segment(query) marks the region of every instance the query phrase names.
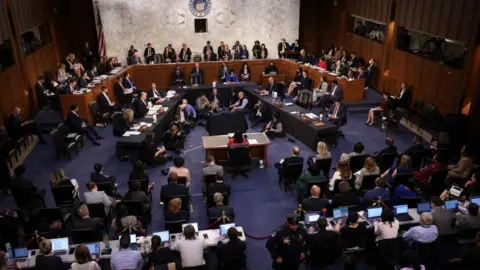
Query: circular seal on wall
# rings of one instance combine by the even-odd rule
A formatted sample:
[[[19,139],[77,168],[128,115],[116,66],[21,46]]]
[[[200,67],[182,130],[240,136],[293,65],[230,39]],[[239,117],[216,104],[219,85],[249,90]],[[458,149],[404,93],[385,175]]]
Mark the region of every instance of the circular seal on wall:
[[[212,6],[212,0],[190,0],[189,3],[189,8],[192,14],[197,17],[204,17],[210,13]]]

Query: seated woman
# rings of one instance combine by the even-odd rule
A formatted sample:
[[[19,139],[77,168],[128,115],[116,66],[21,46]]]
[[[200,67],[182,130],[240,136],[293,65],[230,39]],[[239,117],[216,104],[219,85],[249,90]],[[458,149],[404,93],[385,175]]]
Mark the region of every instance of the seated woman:
[[[326,60],[324,56],[322,56],[319,61],[317,65],[317,67],[319,67],[325,70],[327,69],[327,64]]]
[[[237,76],[234,69],[230,69],[228,74],[227,75],[226,82],[229,83],[239,83],[238,80]]]
[[[149,177],[147,173],[146,173],[144,169],[144,165],[142,161],[135,161],[133,164],[132,172],[130,172],[129,176],[129,180],[142,180],[144,179],[149,181]]]
[[[280,113],[275,111],[272,115],[272,119],[266,126],[264,130],[264,131],[268,137],[272,139],[275,137],[284,137],[285,135],[285,130],[284,132],[282,123],[279,118],[280,118]]]
[[[181,131],[177,125],[172,125],[168,131],[164,133],[163,140],[165,149],[175,151],[180,151],[181,148],[183,150],[185,137],[183,132]]]
[[[411,157],[405,154],[401,157],[399,165],[396,168],[396,162],[393,163],[391,168],[387,169],[381,176],[382,178],[386,179],[389,185],[392,186],[394,185],[395,176],[398,174],[403,174],[412,173],[415,171],[414,170],[411,166]]]
[[[152,266],[155,268],[161,269],[164,267],[168,267],[163,269],[167,269],[170,264],[174,266],[173,268],[176,269],[175,264],[175,256],[168,247],[168,245],[164,245],[164,243],[168,243],[168,239],[161,239],[159,235],[154,235],[151,240],[151,251],[148,255],[145,265]]]
[[[301,81],[302,77],[302,68],[300,67],[299,66],[294,77],[293,81],[291,82],[287,91],[287,95],[288,95],[293,92],[293,91]]]
[[[322,75],[320,78],[320,82],[318,87],[313,89],[313,91],[312,98],[314,103],[318,102],[318,100],[320,97],[322,95],[328,92],[328,85],[327,80],[325,75]]]
[[[308,183],[313,181],[316,182],[320,181],[324,181],[326,180],[324,175],[316,163],[311,163],[313,164],[310,164],[306,172],[302,174],[299,178],[296,183],[297,187],[297,197],[299,198],[299,202],[301,202],[301,199],[306,198],[308,195]]]
[[[141,144],[139,157],[142,162],[147,165],[151,166],[164,165],[167,161],[166,153],[164,147],[158,147],[154,140],[154,133],[149,131],[146,135],[145,139],[143,140]]]
[[[329,181],[329,191],[333,191],[335,186],[335,182],[338,181],[347,180],[351,178],[352,174],[351,169],[350,171],[349,163],[346,161],[342,160],[338,162],[336,171]]]
[[[227,144],[228,147],[242,145],[248,145],[248,141],[245,138],[242,132],[238,131],[236,132],[235,132],[233,137],[229,139],[229,141]]]
[[[443,154],[439,153],[441,154],[436,154],[433,158],[433,162],[420,170],[413,173],[413,178],[417,180],[421,184],[428,184],[430,181],[430,179],[433,174],[436,170],[439,170],[447,168],[447,164],[448,160],[447,155]]]
[[[189,169],[184,167],[185,162],[184,158],[180,156],[176,156],[173,160],[174,167],[170,167],[168,172],[168,176],[169,175],[174,172],[178,174],[176,175],[180,178],[181,177],[185,177],[186,179],[186,186],[188,187],[190,183],[191,179],[191,177]]]
[[[189,219],[189,211],[182,210],[182,200],[179,198],[175,198],[171,200],[170,200],[168,204],[168,209],[164,214],[164,218],[165,222],[186,221],[190,220]]]
[[[377,236],[376,239],[377,242],[384,239],[390,239],[397,238],[398,234],[399,226],[399,222],[395,218],[393,213],[392,210],[388,209],[384,209],[382,212],[380,221],[375,221],[374,224],[374,231]]]
[[[355,187],[358,191],[359,190],[362,184],[364,175],[365,176],[373,175],[377,175],[380,174],[380,170],[376,163],[375,159],[371,157],[369,157],[365,160],[364,167],[354,174],[357,176],[355,182]]]
[[[383,97],[381,105],[375,107],[370,109],[368,114],[368,118],[367,119],[366,124],[371,126],[372,125],[374,124],[375,116],[377,114],[379,114],[383,112],[388,112],[388,94],[383,94]]]
[[[106,195],[104,191],[98,191],[98,187],[97,186],[94,182],[90,181],[88,181],[86,185],[88,190],[88,191],[84,193],[85,202],[88,204],[95,204],[100,203],[104,204],[105,212],[107,215],[110,211],[110,209],[115,207],[116,201],[116,200]]]
[[[466,182],[463,186],[459,186],[463,188],[460,197],[468,197],[473,194],[477,194],[480,193],[480,173],[477,173],[472,175],[471,179]],[[450,187],[441,193],[440,198],[443,200],[448,200],[450,195],[448,191],[449,191],[451,187]],[[456,183],[453,184],[456,185]]]
[[[363,222],[361,223],[358,222],[359,218],[357,211],[349,212],[347,220],[345,226],[342,226],[342,220],[338,219],[335,227],[335,231],[340,233],[342,237],[346,249],[355,247],[364,248],[366,240],[365,232],[366,230],[366,226]]]
[[[317,143],[317,154],[316,156],[312,156],[307,160],[307,164],[310,166],[311,163],[315,163],[318,160],[326,159],[330,159],[331,157],[331,153],[328,151],[327,144],[324,142],[321,141]]]
[[[243,67],[241,69],[240,77],[241,81],[250,81],[251,79],[251,70],[248,64],[248,63],[245,62],[243,65]]]
[[[121,127],[121,128],[124,132],[127,131],[133,127],[135,127],[139,125],[138,121],[134,118],[134,111],[131,109],[125,109],[123,113],[123,117],[124,121],[120,123]]]
[[[79,187],[78,182],[74,179],[69,179],[69,178],[65,176],[63,169],[56,169],[51,178],[50,183],[51,187],[69,186],[73,186],[73,189],[72,194],[74,199],[78,199],[79,197]]]
[[[112,220],[111,227],[115,229],[115,230],[119,235],[123,234],[124,229],[128,228],[129,226],[133,227],[142,228],[141,223],[135,216],[129,215],[128,216],[128,211],[126,206],[122,204],[116,208],[116,216],[117,217]]]
[[[449,171],[448,173],[448,177],[455,180],[467,178],[469,175],[473,167],[473,162],[471,156],[471,151],[470,146],[466,145],[462,147],[461,152],[461,157],[457,165],[452,165],[448,166]],[[457,184],[461,185],[464,183],[459,183]]]
[[[66,65],[63,63],[61,63],[58,69],[57,74],[57,79],[60,84],[61,84],[68,81],[68,80],[72,75],[67,72],[66,69]]]

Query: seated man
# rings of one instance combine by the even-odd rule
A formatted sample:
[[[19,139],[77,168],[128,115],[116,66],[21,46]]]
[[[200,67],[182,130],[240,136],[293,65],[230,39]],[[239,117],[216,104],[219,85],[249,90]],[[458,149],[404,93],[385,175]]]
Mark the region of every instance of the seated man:
[[[173,172],[169,174],[168,179],[168,184],[162,186],[160,192],[160,201],[167,205],[169,198],[173,198],[177,196],[188,196],[189,192],[188,188],[184,185],[182,184],[178,184],[178,176],[176,172]]]
[[[250,113],[250,120],[252,123],[251,127],[253,127],[257,125],[263,121],[266,117],[266,107],[261,99],[258,99],[257,103],[254,106]]]
[[[244,97],[246,96],[245,95],[243,91],[240,91],[238,94],[238,100],[234,104],[230,106],[232,112],[233,111],[237,111],[246,110],[246,107],[248,103],[248,99]]]
[[[116,203],[115,199],[112,198],[106,195],[107,194],[103,191],[98,191],[97,185],[93,182],[92,181],[88,181],[87,183],[87,187],[88,191],[84,193],[85,203],[88,204],[96,204],[101,203],[104,205],[105,209],[105,213],[108,214],[110,213],[110,209],[114,208]]]
[[[92,65],[92,68],[88,71],[87,72],[88,76],[92,81],[95,78],[100,76],[100,74],[99,73],[96,65]]]
[[[61,90],[61,94],[71,94],[78,93],[77,81],[72,78],[71,78],[66,86]]]
[[[285,168],[291,164],[303,163],[304,159],[300,155],[300,149],[298,146],[294,146],[292,149],[292,156],[287,157],[281,160],[274,165],[277,170],[279,174],[279,175],[283,175]]]
[[[19,107],[15,107],[13,112],[7,120],[6,123],[6,129],[11,138],[17,140],[22,137],[27,136],[31,134],[37,135],[38,138],[41,144],[46,144],[46,142],[42,135],[39,127],[35,121],[28,120],[22,122],[21,117],[21,110]]]
[[[203,84],[204,80],[204,72],[201,68],[200,70],[199,63],[197,62],[196,61],[195,66],[192,70],[190,76],[190,84],[194,85],[197,84]]]
[[[152,106],[150,102],[149,103],[147,99],[147,95],[145,92],[141,92],[140,94],[140,98],[134,100],[134,104],[133,105],[135,114],[135,118],[140,118],[144,117]]]
[[[363,209],[365,209],[373,204],[373,202],[378,200],[380,198],[383,200],[390,200],[390,192],[386,186],[386,180],[380,177],[375,180],[375,188],[366,192],[361,202],[361,205]]]
[[[89,83],[90,79],[88,76],[87,72],[83,72],[80,79],[78,80],[78,84],[79,88],[87,88]]]
[[[452,235],[455,233],[454,227],[455,221],[455,214],[451,211],[445,208],[445,202],[438,197],[431,197],[431,209],[432,207],[431,213],[433,220],[433,224],[436,226],[439,236]]]
[[[402,236],[404,240],[410,243],[416,242],[421,243],[431,243],[438,239],[438,231],[437,227],[433,223],[433,218],[431,212],[425,212],[420,215],[420,225],[418,226],[412,227],[406,232]]]
[[[311,195],[312,196],[302,201],[302,207],[305,211],[310,212],[318,212],[322,211],[327,208],[328,204],[328,200],[324,199],[320,197],[321,193],[321,189],[318,185],[313,185],[310,190]]]
[[[378,162],[381,155],[386,154],[397,154],[397,148],[394,144],[394,139],[389,137],[387,137],[385,141],[386,147],[379,152],[375,152],[373,156],[376,157],[377,161]]]
[[[133,94],[133,90],[125,88],[123,84],[123,78],[120,76],[117,77],[117,82],[114,86],[114,92],[116,97],[119,104],[127,106],[131,108],[131,103]]]
[[[224,213],[225,215],[229,220],[228,223],[232,223],[230,221],[234,222],[234,218],[235,216],[234,211],[232,207],[223,205],[224,196],[220,193],[215,193],[214,196],[214,202],[217,205],[208,209],[208,216],[211,217],[222,217]]]
[[[324,269],[335,263],[336,259],[340,257],[342,253],[342,243],[340,235],[334,231],[328,229],[328,222],[326,218],[319,217],[316,222],[318,228],[317,232],[308,234],[307,242],[310,243],[310,255],[311,259],[310,264],[312,268],[310,269]],[[312,225],[310,232],[315,229]]]
[[[345,120],[347,112],[347,110],[346,105],[342,102],[341,102],[340,98],[336,98],[333,106],[330,107],[328,114],[328,120],[333,124],[337,126],[339,126],[343,124]]]
[[[147,91],[147,98],[153,102],[151,103],[159,104],[165,101],[166,99],[166,94],[162,91],[157,90],[155,82],[151,84],[151,89]]]
[[[128,89],[133,92],[137,92],[136,86],[132,79],[131,78],[129,73],[127,72],[125,72],[124,76],[123,85],[125,89]]]
[[[29,205],[36,208],[44,207],[43,204],[45,194],[46,190],[45,188],[37,188],[37,186],[33,184],[33,182],[24,178],[24,174],[26,170],[25,165],[18,165],[14,170],[14,177],[11,182],[11,188],[14,190],[18,188],[26,189],[30,189],[30,194],[31,199]],[[16,202],[19,203],[21,202]]]
[[[422,143],[422,138],[419,136],[414,136],[412,145],[407,149],[405,151],[403,154],[405,154],[413,158],[414,154],[419,151],[424,150],[425,148]]]
[[[111,100],[108,95],[108,87],[102,85],[101,89],[101,93],[98,97],[99,111],[102,113],[111,113],[117,111],[121,111],[122,107]]]
[[[41,109],[49,99],[51,101],[51,105],[53,109],[55,109],[59,107],[59,102],[58,97],[54,92],[50,90],[45,87],[45,78],[44,76],[40,76],[37,81],[35,85],[35,91],[37,99],[39,109]]]
[[[338,86],[338,82],[337,80],[333,80],[332,83],[331,92],[323,94],[318,101],[318,105],[317,106],[324,110],[326,106],[327,105],[332,103],[338,98],[342,99],[342,89]]]
[[[216,174],[216,181],[215,183],[211,183],[207,188],[207,192],[206,193],[210,195],[213,194],[217,193],[224,194],[228,194],[230,197],[231,191],[231,189],[229,185],[225,183],[224,182],[224,175],[223,171],[218,171]]]
[[[185,84],[184,72],[181,70],[179,65],[177,64],[175,69],[172,72],[172,85],[180,85]]]
[[[92,172],[90,175],[90,180],[94,182],[95,183],[100,183],[109,182],[113,185],[116,186],[116,177],[114,176],[109,176],[103,173],[104,166],[100,163],[96,163],[94,166],[94,171],[96,172]]]
[[[202,92],[196,100],[195,105],[195,109],[198,110],[199,113],[204,114],[205,114],[212,111],[212,107],[209,101],[204,93]]]
[[[99,241],[105,233],[103,222],[103,220],[99,218],[95,217],[96,218],[91,218],[89,214],[89,210],[86,204],[84,203],[83,203],[79,205],[77,209],[77,213],[80,218],[79,219],[75,219],[73,220],[71,225],[73,229],[88,229],[92,230],[94,234],[98,237]]]
[[[400,92],[399,96],[390,96],[389,99],[389,107],[390,111],[395,111],[397,107],[401,108],[405,108],[409,105],[412,93],[405,83],[402,83]]]
[[[144,261],[140,252],[136,250],[131,250],[130,248],[131,244],[130,239],[130,235],[125,233],[121,237],[119,243],[119,250],[112,254],[110,263],[111,265],[111,269],[115,270],[120,269],[142,269]]]
[[[218,172],[222,172],[223,174],[223,167],[219,165],[215,164],[215,160],[213,156],[212,155],[208,155],[206,161],[207,161],[207,165],[202,169],[202,172],[204,176],[211,175],[217,175]]]
[[[269,138],[271,139],[275,137],[283,137],[285,136],[285,132],[283,129],[283,125],[279,118],[280,118],[280,113],[277,111],[272,114],[272,119],[265,127],[264,131]]]
[[[104,138],[95,131],[94,127],[90,125],[85,121],[80,118],[78,114],[78,105],[72,104],[70,109],[71,109],[64,121],[67,127],[69,128],[70,132],[81,134],[85,135],[94,145],[98,146],[101,144],[96,141]]]
[[[279,83],[275,82],[273,77],[269,77],[268,80],[269,83],[268,88],[259,92],[263,95],[270,95],[275,92],[276,94],[277,92],[277,97],[281,98],[282,100],[285,96],[284,88],[280,87]]]
[[[235,270],[244,269],[245,255],[246,246],[245,242],[240,240],[238,236],[238,230],[234,227],[228,228],[227,235],[228,239],[220,239],[217,246],[217,253],[219,264],[219,269],[226,269]]]

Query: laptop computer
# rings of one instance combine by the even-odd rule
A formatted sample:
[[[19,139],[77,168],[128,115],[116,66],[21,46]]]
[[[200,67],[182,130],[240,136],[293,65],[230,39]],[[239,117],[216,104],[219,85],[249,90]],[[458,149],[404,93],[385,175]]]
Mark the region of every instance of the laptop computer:
[[[367,209],[367,216],[369,220],[376,219],[381,217],[383,211],[383,207],[379,206],[381,207],[372,207]]]
[[[346,218],[348,217],[348,213],[349,213],[348,207],[343,207],[339,208],[334,208],[333,211],[333,217],[334,221],[329,223],[333,226],[336,224],[338,219],[340,219],[342,220],[342,224],[345,224]]]
[[[170,234],[169,231],[162,231],[158,232],[153,233],[153,235],[156,235],[160,237],[161,241],[161,243],[169,242],[170,238]]]
[[[308,225],[315,224],[320,217],[321,216],[320,213],[305,213],[304,218],[305,225]]]
[[[52,252],[56,255],[63,255],[67,253],[69,249],[69,243],[68,238],[57,238],[55,239],[50,239],[50,240],[52,244]]]
[[[431,206],[430,202],[421,202],[417,204],[417,210],[418,214],[420,214],[424,212],[430,212],[431,210]]]
[[[219,228],[220,230],[220,236],[227,236],[228,229],[232,227],[235,227],[235,223],[231,223],[227,224],[221,224]]]
[[[136,250],[137,249],[136,234],[131,234],[129,235],[130,237],[130,247],[132,250]],[[119,241],[121,239],[122,235],[120,235],[119,237]]]
[[[84,245],[89,249],[89,250],[92,255],[99,255],[100,253],[100,246],[98,242],[96,243],[88,243]]]
[[[445,207],[447,210],[454,211],[454,212],[458,211],[458,200],[449,200],[445,201]]]
[[[182,232],[183,232],[185,227],[188,225],[192,225],[194,228],[196,233],[197,233],[199,232],[198,227],[198,223],[184,223],[186,224],[182,224]]]
[[[8,255],[10,260],[21,262],[25,261],[28,257],[28,249],[26,248],[9,248],[8,251]]]
[[[472,197],[471,199],[471,203],[474,203],[478,205],[479,207],[480,205],[480,196],[475,196],[477,197]]]
[[[404,204],[406,205],[398,205],[394,206],[395,216],[396,219],[401,222],[411,221],[413,220],[408,213],[408,205]]]

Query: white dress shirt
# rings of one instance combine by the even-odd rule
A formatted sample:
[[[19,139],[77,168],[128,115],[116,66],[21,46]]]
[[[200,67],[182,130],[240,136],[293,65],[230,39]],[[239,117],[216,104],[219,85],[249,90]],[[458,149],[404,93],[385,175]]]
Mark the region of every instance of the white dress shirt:
[[[178,240],[176,244],[171,244],[171,249],[174,250],[179,251],[181,256],[182,262],[182,267],[191,267],[198,266],[206,264],[203,257],[203,251],[206,246],[205,240],[201,238],[197,238],[193,240],[185,240],[187,239]]]
[[[111,107],[113,104],[110,99],[106,93],[101,93],[104,95],[108,102]]]
[[[376,241],[379,241],[385,239],[390,239],[397,238],[398,234],[399,226],[399,221],[395,219],[392,223],[374,222],[374,229],[375,233],[377,236]]]

